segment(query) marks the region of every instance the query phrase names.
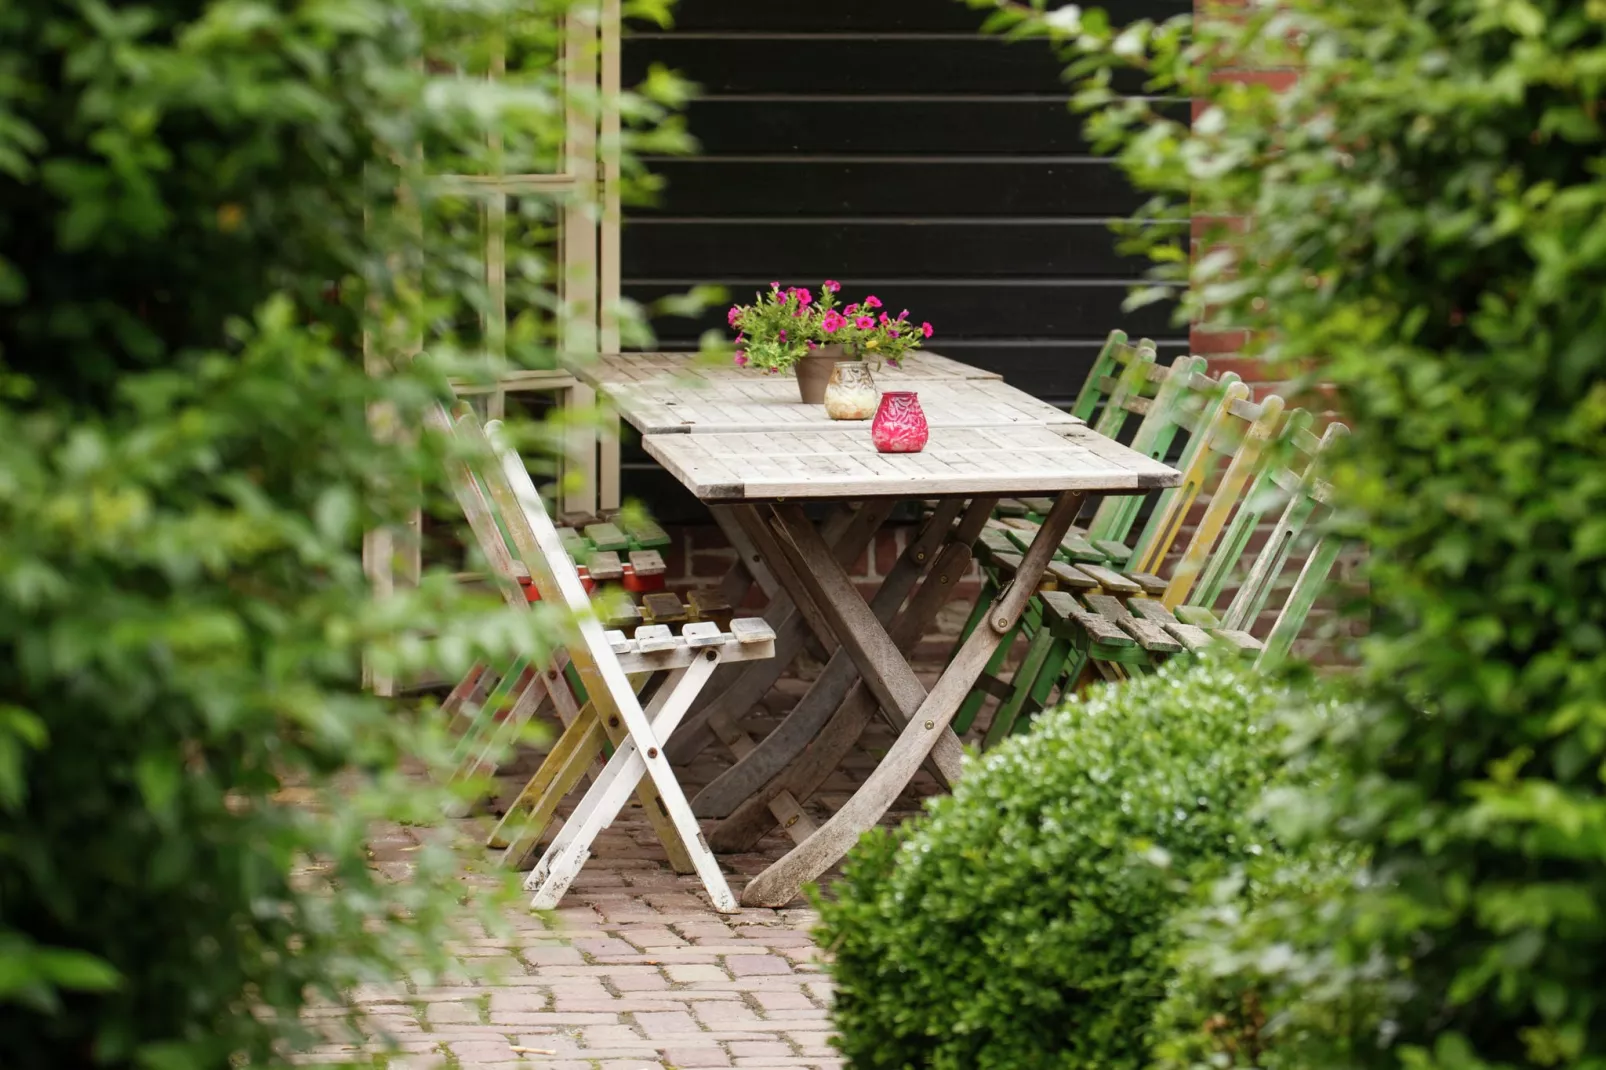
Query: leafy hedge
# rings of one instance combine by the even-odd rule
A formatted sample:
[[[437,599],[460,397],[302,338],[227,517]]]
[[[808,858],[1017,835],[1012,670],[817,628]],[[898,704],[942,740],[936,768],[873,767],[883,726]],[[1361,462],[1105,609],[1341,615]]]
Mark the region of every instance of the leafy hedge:
[[[429,667],[446,674],[542,641],[533,613],[510,615],[433,571],[418,590],[378,599],[364,576],[359,537],[445,492],[429,439],[375,436],[370,412],[416,429],[424,405],[445,394],[448,371],[492,373],[507,362],[481,351],[476,319],[485,302],[480,203],[427,182],[426,165],[484,170],[492,131],[509,159],[552,158],[561,138],[554,50],[565,0],[329,2],[154,0],[118,4],[9,0],[0,6],[0,1055],[5,1070],[57,1070],[93,1066],[171,1070],[286,1065],[310,999],[342,1003],[358,980],[394,981],[444,964],[452,922],[469,915],[452,857],[437,846],[410,855],[412,878],[397,883],[370,867],[365,848],[375,820],[429,822],[443,800],[397,773],[403,758],[440,756],[440,726],[360,693],[362,657],[386,672]],[[551,267],[542,252],[550,205],[512,212],[509,357],[522,364],[551,363]],[[482,81],[492,40],[507,43],[511,59],[503,88]],[[359,343],[366,334],[380,368],[427,339],[427,353],[371,378]],[[650,123],[662,110],[636,99],[628,113]]]
[[[1247,813],[1279,767],[1279,737],[1271,719],[1289,700],[1283,687],[1226,663],[1178,658],[1155,675],[1104,688],[1040,718],[1032,730],[974,763],[951,797],[940,799],[898,839],[883,829],[871,834],[851,853],[834,897],[822,899],[818,942],[834,954],[835,1017],[843,1050],[854,1067],[1076,1067],[1137,1068],[1150,1064],[1152,1019],[1165,994],[1179,934],[1170,922],[1194,883],[1274,848]]]
[[[1320,378],[1353,429],[1332,476],[1344,527],[1369,547],[1361,709],[1356,720],[1309,743],[1343,774],[1280,804],[1317,837],[1372,857],[1369,874],[1303,917],[1280,897],[1220,933],[1223,948],[1297,949],[1336,986],[1385,966],[1391,1002],[1367,1030],[1315,1032],[1296,1062],[1307,1067],[1600,1067],[1606,1060],[1606,696],[1606,88],[1606,8],[1594,0],[1381,0],[1359,4],[1284,0],[1222,9],[1224,17],[1114,28],[1103,14],[1012,3],[999,21],[1063,41],[1096,137],[1155,200],[1145,219],[1199,219],[1190,256],[1190,231],[1134,226],[1133,243],[1155,256],[1157,284],[1190,283],[1182,311],[1212,325],[1250,330],[1250,352]],[[1142,101],[1114,98],[1112,72],[1141,66],[1152,98],[1191,97],[1199,102],[1191,128]],[[1294,87],[1279,93],[1255,68],[1298,72]],[[1332,985],[1311,987],[1310,1003],[1333,999]]]

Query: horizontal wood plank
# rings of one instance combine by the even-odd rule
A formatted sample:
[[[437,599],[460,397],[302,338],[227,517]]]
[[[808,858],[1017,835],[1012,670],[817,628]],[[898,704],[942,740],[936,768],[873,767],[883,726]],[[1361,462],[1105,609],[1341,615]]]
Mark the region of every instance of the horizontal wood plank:
[[[862,0],[816,0],[807,4],[739,4],[724,0],[680,0],[673,8],[674,28],[684,31],[740,31],[807,32],[827,28],[846,31],[977,32],[989,13],[960,3],[923,0],[917,3],[866,2]],[[1191,0],[1127,0],[1119,6],[1119,18],[1164,18],[1192,12]]]
[[[623,60],[625,85],[645,80],[652,64],[664,65],[696,83],[705,94],[854,95],[906,94],[919,91],[947,94],[1062,94],[1068,99],[1072,88],[1061,79],[1066,63],[1042,40],[1010,40],[998,35],[940,37],[826,33],[790,35],[694,35],[640,36],[624,41]],[[1118,92],[1140,92],[1144,78],[1140,73],[1121,71],[1113,79]]]
[[[1087,154],[1090,150],[1081,133],[1082,120],[1061,100],[1018,99],[910,98],[878,100],[872,104],[850,98],[780,100],[712,97],[691,102],[686,123],[705,155],[844,154],[889,155]],[[867,106],[875,108],[876,122],[862,122]]]
[[[1015,158],[951,159],[825,157],[796,159],[751,157],[652,160],[649,167],[667,184],[655,207],[633,209],[632,216],[798,216],[922,218],[962,214],[969,217],[1050,216],[1103,219],[1132,214],[1144,200],[1108,160],[1084,157],[1030,157]]]
[[[1105,221],[1002,220],[956,221],[942,219],[824,224],[812,221],[786,222],[761,219],[660,221],[645,218],[632,221],[623,231],[623,254],[633,276],[673,277],[694,263],[700,271],[726,276],[761,275],[775,269],[778,249],[785,249],[786,266],[795,277],[876,276],[930,278],[995,278],[1052,275],[1068,278],[1135,278],[1148,266],[1145,259],[1117,254],[1116,238]]]

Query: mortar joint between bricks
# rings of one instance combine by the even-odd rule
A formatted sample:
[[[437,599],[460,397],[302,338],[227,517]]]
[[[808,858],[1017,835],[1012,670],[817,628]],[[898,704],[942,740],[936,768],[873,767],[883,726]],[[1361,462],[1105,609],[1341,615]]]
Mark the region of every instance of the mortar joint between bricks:
[[[767,1012],[758,1000],[755,993],[750,991],[743,991],[738,993],[741,1002],[751,1010],[762,1020],[769,1020]]]
[[[637,1036],[645,1040],[651,1040],[644,1029],[635,1019],[635,1012],[622,1012],[617,1016],[619,1021],[635,1032]],[[577,1027],[572,1032],[580,1043],[584,1044],[584,1035],[582,1030]]]

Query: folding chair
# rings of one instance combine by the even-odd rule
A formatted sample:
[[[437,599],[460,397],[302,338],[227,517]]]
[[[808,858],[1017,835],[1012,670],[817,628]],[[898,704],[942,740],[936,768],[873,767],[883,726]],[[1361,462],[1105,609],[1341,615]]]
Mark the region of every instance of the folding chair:
[[[1232,373],[1210,380],[1203,357],[1178,357],[1169,368],[1150,365],[1145,377],[1156,386],[1152,398],[1135,389],[1105,408],[1106,414],[1123,409],[1144,414],[1131,446],[1146,455],[1163,461],[1181,431],[1189,436],[1177,465],[1185,475],[1182,484],[1155,495],[1151,516],[1135,543],[1127,541],[1141,514],[1143,497],[1109,497],[1101,502],[1086,529],[1069,531],[1038,592],[1064,589],[1096,593],[1102,583],[1159,593],[1167,584],[1149,571],[1126,578],[1111,570],[1132,561],[1163,562],[1200,492],[1210,483],[1226,452],[1242,442],[1241,422],[1233,412],[1248,403],[1249,389]],[[1040,633],[1044,604],[1035,597],[1010,636],[1001,645],[956,716],[955,731],[969,730],[990,695],[1001,700],[982,745],[989,748],[1011,730],[1017,719],[1042,707],[1041,695],[1021,693],[1014,682],[1035,677],[1052,653],[1049,637]],[[1009,517],[994,521],[982,535],[979,556],[983,566],[984,590],[979,605],[985,606],[993,591],[1012,579],[1025,548],[1036,533],[1038,524],[1025,517]],[[1029,642],[1022,664],[1008,683],[999,676],[1013,644],[1022,636]],[[961,640],[980,624],[981,614],[974,611],[962,630]],[[1120,423],[1112,416],[1104,426],[1119,431]]]
[[[476,473],[543,601],[568,609],[566,651],[575,675],[588,701],[568,727],[543,769],[555,760],[562,771],[588,768],[591,758],[579,758],[588,740],[600,751],[606,727],[623,727],[623,737],[567,822],[556,835],[525,883],[537,909],[554,908],[587,860],[595,837],[612,823],[645,778],[657,790],[654,806],[667,819],[666,848],[676,839],[705,886],[717,911],[735,912],[737,905],[661,749],[718,664],[773,656],[773,633],[763,620],[732,619],[728,633],[709,620],[686,624],[678,637],[665,624],[643,624],[631,638],[622,631],[607,631],[519,456],[501,443],[490,444],[500,426],[493,423],[482,431],[473,420],[461,420],[456,428],[469,445],[496,459]],[[644,709],[630,678],[665,674]]]
[[[1108,590],[1075,598],[1065,591],[1044,594],[1044,625],[1061,656],[1051,658],[1035,680],[1020,680],[1016,685],[1046,696],[1058,686],[1072,688],[1089,660],[1146,672],[1170,656],[1219,643],[1253,655],[1258,669],[1285,659],[1343,548],[1339,540],[1318,530],[1264,642],[1250,634],[1293,556],[1293,546],[1312,530],[1314,520],[1331,495],[1329,486],[1320,478],[1320,457],[1348,429],[1333,423],[1319,439],[1310,432],[1311,415],[1297,410],[1290,414],[1275,448],[1264,449],[1262,464],[1222,536],[1226,507],[1209,510],[1162,593]],[[1242,579],[1227,609],[1218,616],[1213,608],[1238,570],[1252,536],[1277,498],[1285,501],[1279,519]]]

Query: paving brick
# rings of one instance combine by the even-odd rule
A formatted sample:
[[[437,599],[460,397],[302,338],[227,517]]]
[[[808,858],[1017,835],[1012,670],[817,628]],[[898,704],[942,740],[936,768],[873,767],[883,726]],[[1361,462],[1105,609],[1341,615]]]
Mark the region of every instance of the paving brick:
[[[500,1013],[516,1013],[537,1012],[551,1009],[549,1000],[546,993],[538,989],[518,988],[502,988],[491,991],[490,1011],[493,1017]]]
[[[664,972],[670,982],[693,984],[710,981],[722,982],[729,980],[730,976],[723,967],[713,964],[668,964],[663,967]]]
[[[835,1055],[837,1051],[829,1043],[833,1033],[823,1030],[802,1031],[789,1029],[784,1035],[793,1044],[806,1054]]]
[[[609,936],[594,934],[583,936],[577,936],[572,943],[581,952],[595,959],[613,956],[633,956],[638,954],[638,949],[626,942]]]
[[[565,965],[581,965],[585,961],[579,949],[571,945],[534,945],[522,948],[520,953],[524,960],[534,967]]]
[[[723,1068],[732,1066],[731,1056],[721,1048],[714,1046],[708,1047],[669,1047],[664,1050],[664,1058],[666,1062],[683,1070],[704,1070],[704,1068]]]
[[[726,1001],[701,1001],[694,1005],[693,1012],[698,1021],[714,1030],[724,1030],[749,1026],[756,1027],[764,1026],[763,1019],[744,1003],[734,999]]]
[[[622,993],[649,993],[667,991],[670,987],[670,983],[656,967],[642,967],[643,972],[626,972],[611,974],[608,979],[608,984]]]
[[[727,1047],[733,1058],[752,1057],[767,1057],[788,1059],[795,1056],[790,1044],[777,1040],[742,1040],[730,1042]]]
[[[738,978],[752,976],[789,974],[793,972],[792,965],[783,958],[773,955],[753,955],[735,954],[725,956],[725,964],[732,974]]]
[[[476,1065],[518,1061],[519,1055],[511,1051],[511,1045],[504,1039],[487,1039],[481,1040],[449,1042],[447,1046],[463,1065]]]
[[[599,1049],[623,1046],[632,1046],[642,1042],[642,1038],[633,1027],[622,1024],[611,1024],[584,1027],[579,1031],[586,1047],[592,1049]]]
[[[634,1015],[635,1024],[650,1038],[673,1038],[702,1032],[700,1027],[691,1014],[681,1011],[667,1011],[665,1012],[642,1012]]]
[[[758,990],[753,993],[753,997],[761,1008],[767,1012],[800,1009],[815,1009],[813,1003],[801,989],[795,990]]]

